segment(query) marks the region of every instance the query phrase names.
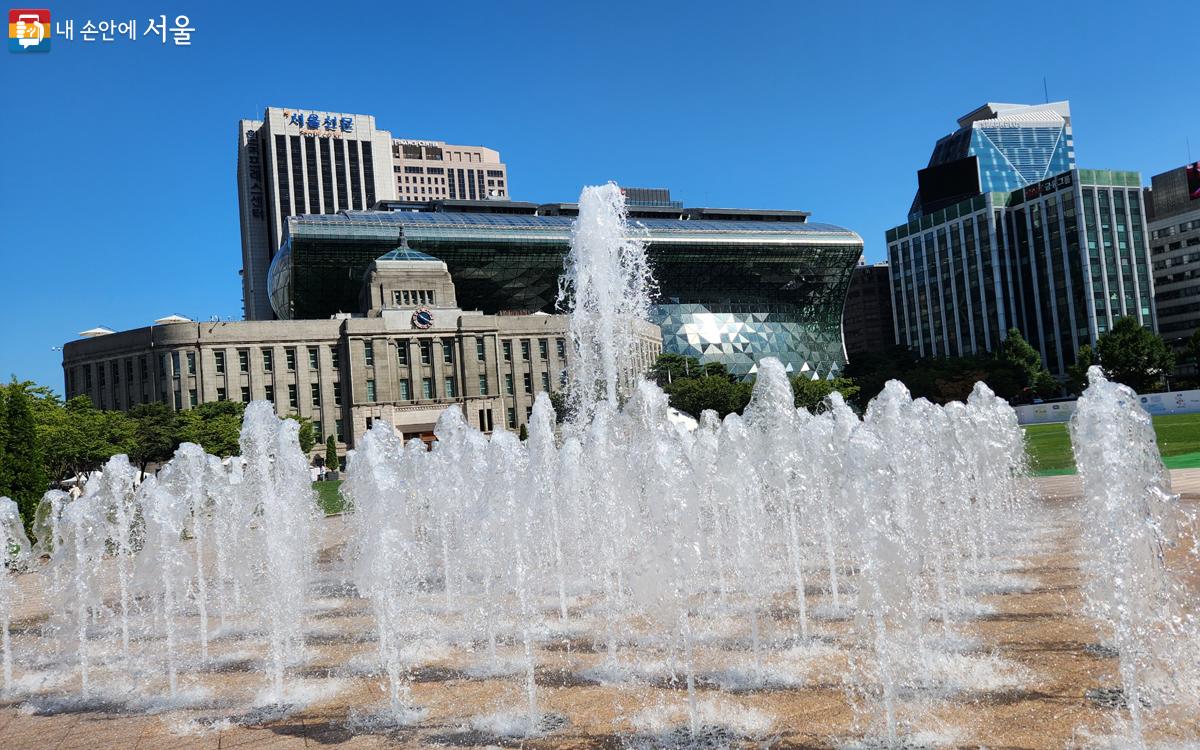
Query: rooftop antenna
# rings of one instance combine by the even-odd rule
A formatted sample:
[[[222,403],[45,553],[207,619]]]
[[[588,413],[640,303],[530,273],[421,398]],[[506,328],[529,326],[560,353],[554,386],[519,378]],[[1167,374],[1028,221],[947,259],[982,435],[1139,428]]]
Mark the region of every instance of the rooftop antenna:
[[[1047,80],[1045,76],[1043,76],[1043,85],[1044,91],[1045,103],[1049,103],[1048,90]]]

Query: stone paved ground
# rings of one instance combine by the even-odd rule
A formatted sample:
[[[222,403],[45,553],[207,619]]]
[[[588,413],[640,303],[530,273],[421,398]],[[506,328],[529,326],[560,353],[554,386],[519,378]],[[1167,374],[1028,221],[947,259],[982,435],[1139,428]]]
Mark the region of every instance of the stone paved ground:
[[[389,733],[355,732],[346,729],[347,714],[356,707],[378,705],[382,697],[377,679],[342,677],[343,687],[337,694],[278,721],[213,729],[197,735],[182,732],[179,714],[148,715],[96,709],[40,715],[19,701],[6,703],[0,695],[0,750],[71,750],[75,748],[350,748],[511,745],[609,750],[623,744],[612,728],[643,704],[680,705],[685,695],[675,686],[653,685],[621,691],[577,680],[580,665],[597,658],[581,640],[572,648],[540,650],[538,680],[545,709],[568,717],[569,724],[541,740],[506,744],[468,728],[470,717],[506,706],[520,706],[520,677],[470,678],[452,661],[416,671],[412,699],[430,712],[417,729]],[[938,705],[931,716],[960,731],[954,746],[1006,748],[1013,750],[1059,750],[1079,740],[1079,728],[1103,735],[1110,711],[1088,699],[1088,691],[1113,685],[1115,660],[1096,645],[1096,631],[1080,615],[1080,572],[1072,525],[1078,481],[1070,476],[1038,479],[1048,541],[1042,550],[1028,555],[1013,573],[1032,583],[1016,591],[984,597],[995,609],[972,625],[986,652],[1030,670],[1020,688],[977,692]],[[834,664],[801,687],[722,695],[735,712],[747,715],[756,710],[775,719],[770,746],[814,750],[831,747],[830,737],[850,735],[853,717]],[[348,636],[365,628],[362,608],[344,607],[315,617],[321,636],[314,641],[315,657],[301,675],[319,684],[323,669],[333,670],[373,647]],[[1172,471],[1172,482],[1194,511],[1200,498],[1200,470]],[[220,678],[240,686],[253,685],[262,676],[232,669]],[[41,614],[28,610],[17,613],[17,628],[35,628]],[[340,521],[328,520],[326,547],[338,540]],[[840,624],[826,623],[827,632],[835,636]],[[790,616],[782,604],[776,616],[785,620]],[[1193,716],[1190,736],[1200,736]]]

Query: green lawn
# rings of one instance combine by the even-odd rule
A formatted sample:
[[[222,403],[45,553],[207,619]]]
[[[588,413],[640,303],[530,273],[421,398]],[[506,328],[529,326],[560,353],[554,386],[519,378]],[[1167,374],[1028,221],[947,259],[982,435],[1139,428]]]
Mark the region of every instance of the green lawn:
[[[1200,468],[1200,414],[1153,416],[1160,452],[1168,468]],[[1065,423],[1030,425],[1025,427],[1026,446],[1032,470],[1038,475],[1063,474],[1073,473],[1075,469],[1069,434]]]
[[[312,486],[318,492],[318,502],[326,515],[338,513],[344,511],[344,502],[339,490],[343,480],[315,481]]]

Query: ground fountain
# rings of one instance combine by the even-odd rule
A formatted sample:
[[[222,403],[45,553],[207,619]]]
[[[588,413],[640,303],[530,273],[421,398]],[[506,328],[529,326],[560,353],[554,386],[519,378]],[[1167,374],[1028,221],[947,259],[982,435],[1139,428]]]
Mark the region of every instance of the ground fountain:
[[[603,735],[629,747],[718,747],[768,743],[787,728],[797,745],[904,748],[953,745],[946,706],[1002,704],[1035,677],[974,645],[999,591],[1014,588],[1033,524],[1020,430],[1012,409],[980,383],[964,404],[934,405],[890,382],[860,418],[835,394],[814,414],[796,407],[788,373],[778,360],[763,359],[745,416],[704,413],[693,431],[673,422],[664,391],[634,373],[632,327],[647,309],[653,288],[644,246],[626,221],[618,187],[585,189],[564,277],[561,303],[571,313],[569,391],[562,422],[544,394],[533,405],[527,441],[504,431],[484,436],[453,406],[441,413],[431,449],[378,419],[354,448],[343,487],[347,513],[319,520],[295,421],[279,419],[272,404],[251,403],[242,426],[241,456],[223,461],[185,443],[156,476],[141,480],[124,457],[112,458],[79,499],[47,494],[35,519],[38,584],[49,593],[47,613],[25,618],[12,649],[5,640],[5,689],[19,677],[49,685],[20,694],[31,712],[52,712],[49,696],[68,694],[140,715],[150,699],[188,716],[187,731],[260,723],[305,711],[312,680],[338,692],[338,727],[432,744],[489,744],[534,738],[545,744]],[[1190,684],[1191,675],[1150,668],[1179,658],[1196,633],[1156,562],[1162,540],[1157,505],[1171,503],[1142,424],[1128,415],[1128,395],[1096,379],[1074,425],[1089,509],[1088,542],[1120,553],[1093,561],[1092,613],[1111,630],[1131,719],[1141,723],[1140,705],[1196,705],[1195,694],[1163,687]],[[849,717],[829,729],[795,733],[822,712],[793,700],[801,694]],[[17,604],[0,577],[2,623]],[[6,571],[28,547],[9,536]],[[1128,425],[1114,442],[1103,426]]]

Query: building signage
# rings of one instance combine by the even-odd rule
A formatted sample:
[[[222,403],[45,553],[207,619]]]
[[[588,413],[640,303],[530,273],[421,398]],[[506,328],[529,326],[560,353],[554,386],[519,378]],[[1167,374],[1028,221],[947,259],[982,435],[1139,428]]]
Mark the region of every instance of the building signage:
[[[284,117],[288,119],[288,124],[296,126],[312,135],[327,135],[348,134],[354,132],[354,121],[352,117],[327,115],[312,112],[308,113],[297,111],[283,110]]]
[[[1071,172],[1067,172],[1051,178],[1035,183],[1029,185],[1024,188],[1024,200],[1031,200],[1043,195],[1047,195],[1073,186],[1073,177]]]
[[[436,147],[440,145],[439,142],[423,140],[401,139],[395,139],[394,142],[403,145],[421,146]]]
[[[246,154],[249,178],[248,190],[250,197],[251,212],[253,217],[257,219],[263,219],[264,199],[260,178],[261,153],[256,130],[251,130],[246,133],[245,155]]]

